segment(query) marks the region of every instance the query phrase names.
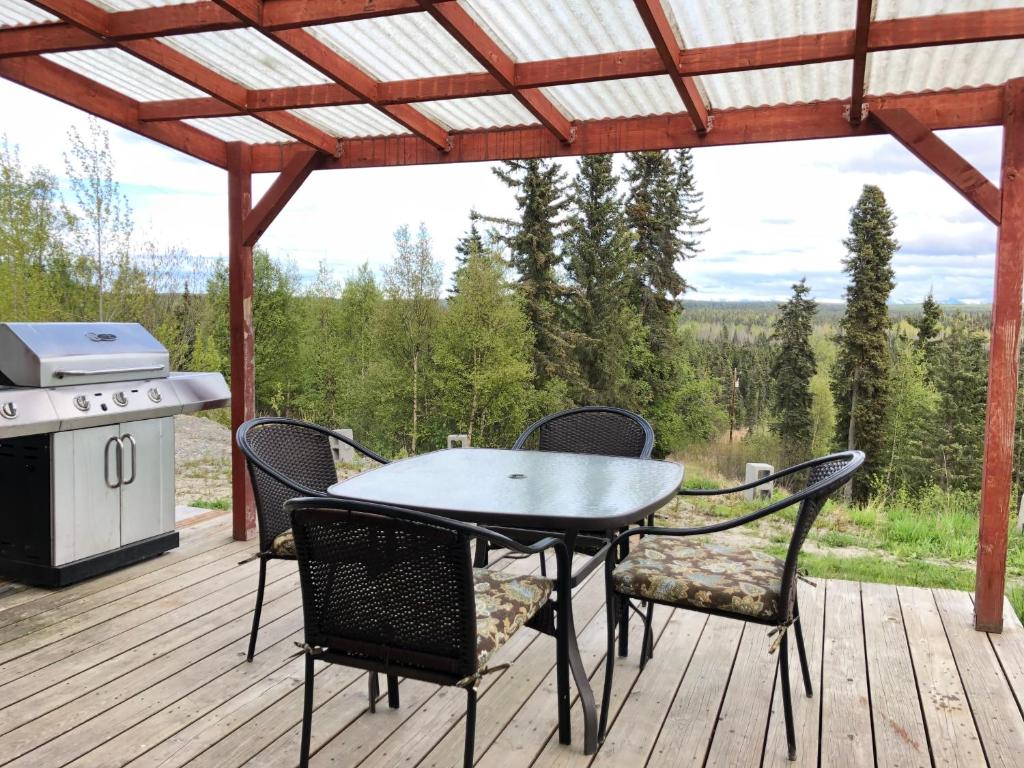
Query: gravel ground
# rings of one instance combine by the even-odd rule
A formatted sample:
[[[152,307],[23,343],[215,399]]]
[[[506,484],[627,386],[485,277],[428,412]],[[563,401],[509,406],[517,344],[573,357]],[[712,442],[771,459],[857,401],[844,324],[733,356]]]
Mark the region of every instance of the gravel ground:
[[[176,442],[176,505],[193,506],[196,502],[217,503],[228,503],[231,495],[230,476],[230,450],[231,432],[229,428],[207,418],[185,415],[175,416]]]

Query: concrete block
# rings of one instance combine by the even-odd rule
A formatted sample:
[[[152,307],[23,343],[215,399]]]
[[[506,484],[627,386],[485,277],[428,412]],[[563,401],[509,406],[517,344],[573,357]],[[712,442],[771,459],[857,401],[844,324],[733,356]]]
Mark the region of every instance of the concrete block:
[[[746,463],[745,472],[745,477],[744,484],[749,483],[774,473],[774,467],[766,463],[752,463]],[[774,483],[771,482],[756,488],[746,490],[742,493],[746,500],[753,500],[756,498],[770,498],[774,488]]]

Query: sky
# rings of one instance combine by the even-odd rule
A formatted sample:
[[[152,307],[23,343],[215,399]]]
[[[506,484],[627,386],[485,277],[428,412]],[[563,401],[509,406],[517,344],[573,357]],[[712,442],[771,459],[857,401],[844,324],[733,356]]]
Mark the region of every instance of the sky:
[[[680,271],[693,289],[688,298],[711,300],[784,300],[794,282],[806,277],[816,300],[841,301],[846,283],[842,265],[850,211],[864,184],[880,185],[897,217],[896,235],[902,246],[894,260],[897,285],[891,301],[917,304],[931,289],[940,302],[987,303],[991,300],[996,227],[889,136],[871,137],[697,149],[693,154],[697,183],[704,196],[708,230],[700,256],[680,264]],[[392,259],[394,229],[425,223],[432,237],[435,255],[444,265],[447,280],[455,263],[455,244],[467,227],[470,209],[501,218],[516,213],[511,192],[493,174],[489,162],[435,166],[324,171],[313,173],[259,242],[273,256],[293,261],[304,278],[313,275],[322,260],[342,279],[366,261],[377,271]],[[205,258],[227,256],[227,172],[107,123],[118,179],[135,213],[137,241],[150,241],[162,248],[180,247]],[[0,78],[0,134],[17,147],[24,165],[43,165],[64,181],[63,149],[70,127],[85,128],[86,114]],[[944,132],[940,135],[996,184],[999,176],[1001,128],[981,128]],[[275,175],[261,173],[254,178],[254,199],[270,185]],[[576,160],[561,161],[570,172]]]

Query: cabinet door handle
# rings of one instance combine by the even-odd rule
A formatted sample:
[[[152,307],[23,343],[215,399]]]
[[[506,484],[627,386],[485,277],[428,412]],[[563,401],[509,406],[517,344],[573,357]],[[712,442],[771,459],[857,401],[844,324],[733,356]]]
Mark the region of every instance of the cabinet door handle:
[[[119,438],[115,436],[108,439],[104,451],[104,472],[106,485],[110,488],[117,488],[122,484],[123,461],[123,447]],[[111,444],[115,446],[115,462],[117,474],[116,482],[111,482],[110,473],[110,461],[109,457]]]
[[[131,434],[126,434],[120,438],[121,451],[123,454],[123,447],[125,439],[129,442],[131,449],[131,474],[129,478],[123,481],[122,485],[130,485],[136,480],[137,460],[137,444],[134,438]]]

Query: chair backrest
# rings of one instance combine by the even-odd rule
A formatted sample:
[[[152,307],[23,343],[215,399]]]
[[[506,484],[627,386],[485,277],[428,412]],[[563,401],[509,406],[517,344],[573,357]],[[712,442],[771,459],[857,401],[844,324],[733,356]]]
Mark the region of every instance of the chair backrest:
[[[821,510],[832,494],[852,479],[853,474],[863,465],[865,454],[860,451],[845,451],[809,461],[790,470],[807,472],[807,481],[805,487],[794,495],[794,501],[799,500],[797,518],[788,548],[783,577],[782,590],[781,619],[785,621],[791,618],[796,593],[798,558],[803,545]]]
[[[419,673],[421,677],[438,682],[454,682],[476,672],[477,635],[474,587],[470,550],[471,527],[409,510],[342,499],[303,498],[288,502],[296,545],[303,601],[306,642],[344,656]]]
[[[285,418],[269,417],[251,420],[242,424],[237,431],[236,440],[239,448],[245,456],[252,483],[256,505],[261,551],[265,551],[275,537],[287,530],[291,524],[283,504],[294,497],[325,496],[328,487],[339,481],[329,440],[333,432],[317,425]]]
[[[642,416],[623,409],[604,406],[586,406],[566,410],[544,417],[527,428],[515,442],[512,449],[529,449],[545,451],[566,452],[641,458],[650,458],[654,444],[654,432],[651,426]]]

